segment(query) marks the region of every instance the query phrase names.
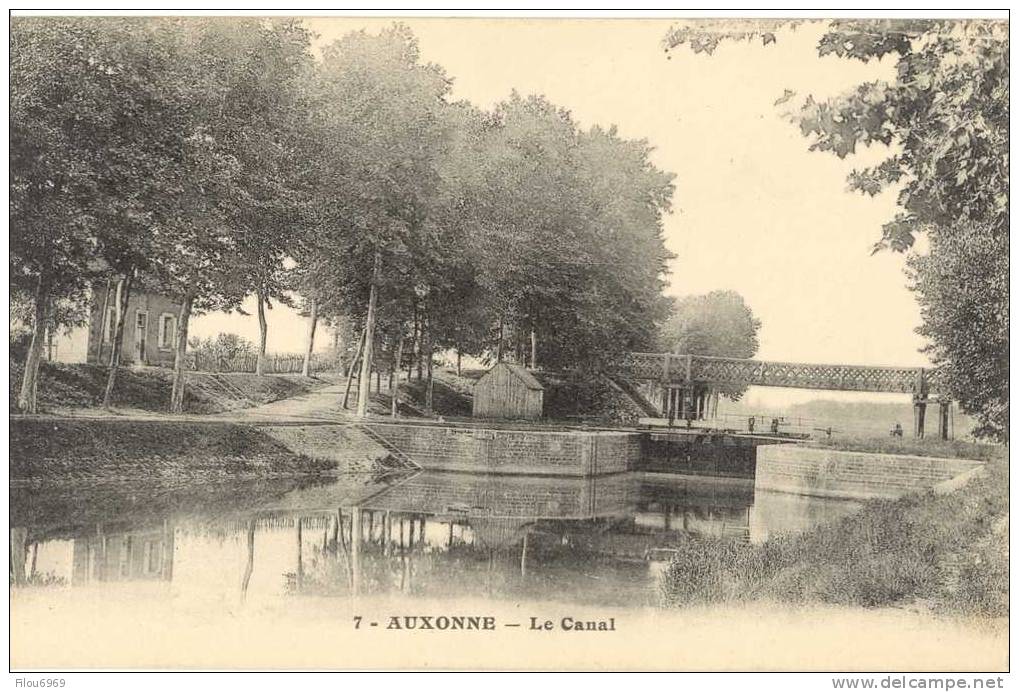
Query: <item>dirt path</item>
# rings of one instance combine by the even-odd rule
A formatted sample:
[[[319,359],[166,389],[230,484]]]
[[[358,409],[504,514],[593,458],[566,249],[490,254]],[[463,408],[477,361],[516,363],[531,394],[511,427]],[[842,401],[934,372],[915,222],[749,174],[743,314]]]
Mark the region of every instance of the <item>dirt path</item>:
[[[344,384],[333,384],[296,396],[245,409],[239,409],[207,417],[211,419],[227,419],[240,422],[344,422],[352,419],[352,410],[343,408],[342,404],[345,390]]]

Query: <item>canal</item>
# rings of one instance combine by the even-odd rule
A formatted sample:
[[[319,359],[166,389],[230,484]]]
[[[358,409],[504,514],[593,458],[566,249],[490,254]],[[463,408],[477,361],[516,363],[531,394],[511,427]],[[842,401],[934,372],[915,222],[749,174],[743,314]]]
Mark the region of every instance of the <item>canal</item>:
[[[844,669],[850,638],[854,665],[876,670],[893,666],[920,667],[933,658],[958,670],[1000,667],[1008,630],[976,630],[901,609],[874,610],[757,601],[661,608],[660,585],[676,546],[700,536],[755,543],[836,520],[860,509],[860,502],[765,491],[759,479],[687,476],[640,472],[584,478],[474,475],[448,472],[386,473],[257,479],[29,484],[11,489],[11,662],[18,668],[377,669],[409,668],[572,669]],[[887,646],[889,633],[908,633],[910,646]],[[468,629],[442,630],[466,622]]]
[[[13,610],[23,594],[32,593],[36,603],[50,599],[114,603],[141,587],[145,599],[163,600],[174,608],[200,605],[207,613],[228,612],[255,604],[282,606],[307,597],[331,598],[399,596],[402,600],[471,597],[494,602],[547,602],[641,608],[658,605],[660,577],[677,543],[701,535],[755,543],[779,533],[798,532],[848,514],[860,506],[855,502],[757,490],[752,479],[702,478],[651,473],[629,473],[590,478],[491,476],[426,471],[413,473],[351,474],[328,478],[166,483],[57,484],[11,488],[11,573]]]

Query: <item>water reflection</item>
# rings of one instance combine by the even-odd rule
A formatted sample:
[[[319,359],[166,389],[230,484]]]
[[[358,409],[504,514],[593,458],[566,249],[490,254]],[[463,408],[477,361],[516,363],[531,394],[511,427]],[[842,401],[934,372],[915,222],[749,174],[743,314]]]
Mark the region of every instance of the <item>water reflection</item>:
[[[352,476],[326,482],[286,481],[173,487],[137,486],[12,490],[11,583],[15,586],[96,586],[102,589],[146,585],[162,597],[233,607],[245,603],[270,603],[289,597],[403,594],[432,598],[472,596],[523,601],[536,600],[613,605],[643,605],[657,603],[657,581],[678,542],[691,535],[707,535],[743,541],[759,541],[778,531],[796,531],[855,510],[855,503],[756,492],[750,480],[631,474],[589,479],[501,477],[423,472],[414,475],[365,478]]]

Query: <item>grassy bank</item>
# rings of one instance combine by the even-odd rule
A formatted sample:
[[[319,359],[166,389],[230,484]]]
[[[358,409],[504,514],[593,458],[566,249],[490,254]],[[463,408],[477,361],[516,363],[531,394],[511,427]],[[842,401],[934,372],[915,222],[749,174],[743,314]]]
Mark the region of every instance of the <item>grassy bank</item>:
[[[140,479],[129,482],[107,482],[63,484],[32,484],[14,488],[10,494],[10,522],[12,527],[27,528],[27,540],[68,539],[95,532],[97,525],[113,522],[120,526],[153,526],[182,515],[192,518],[214,519],[249,514],[259,506],[271,505],[275,500],[297,490],[334,482],[332,478],[309,476],[294,477],[210,479],[199,483],[169,479]]]
[[[93,419],[16,419],[10,424],[10,477],[12,481],[124,480],[142,478],[203,479],[217,477],[244,477],[323,472],[335,468],[337,462],[315,459],[296,453],[255,427],[223,423],[211,423]]]
[[[841,520],[798,535],[775,537],[759,545],[691,538],[682,543],[667,570],[663,584],[663,599],[671,605],[752,601],[809,602],[866,607],[920,606],[938,612],[967,615],[1000,616],[1008,615],[1008,550],[1007,546],[1008,464],[1000,460],[987,463],[986,471],[957,491],[948,495],[914,494],[894,500],[870,501],[860,511]]]
[[[543,405],[545,422],[578,423],[582,422],[604,425],[635,423],[645,412],[624,393],[603,378],[584,380],[573,379],[566,375],[538,371],[534,373],[545,388]],[[433,410],[436,415],[448,417],[471,417],[473,410],[473,390],[477,381],[485,374],[485,370],[463,370],[459,376],[452,370],[436,369],[433,374]],[[419,411],[423,410],[428,382],[412,379],[408,382],[403,382],[400,386],[402,400],[410,403]]]
[[[814,439],[807,443],[809,446],[833,450],[948,458],[968,459],[986,461],[1007,459],[1007,449],[1004,445],[983,444],[959,440],[943,440],[936,438],[919,439],[908,437],[893,437],[887,436],[842,436]]]
[[[185,411],[192,413],[218,413],[245,405],[265,403],[302,394],[322,384],[319,380],[292,375],[268,375],[261,377],[248,373],[225,373],[216,376],[228,383],[230,388],[189,386],[185,398]],[[42,410],[65,409],[89,409],[101,406],[108,373],[108,367],[88,364],[43,363],[40,368],[38,394]],[[118,372],[113,401],[114,408],[164,413],[168,408],[172,386],[172,371],[164,368],[125,368]],[[11,410],[15,411],[23,364],[12,360],[10,364],[10,381],[9,398]],[[200,374],[188,374],[192,378],[205,378]]]

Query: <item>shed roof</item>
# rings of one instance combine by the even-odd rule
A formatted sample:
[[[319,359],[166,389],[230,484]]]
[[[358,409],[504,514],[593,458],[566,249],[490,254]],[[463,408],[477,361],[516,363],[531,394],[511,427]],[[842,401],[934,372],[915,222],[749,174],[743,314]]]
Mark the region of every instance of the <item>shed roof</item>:
[[[519,365],[503,361],[497,364],[488,372],[492,372],[496,368],[502,366],[506,368],[514,375],[530,390],[543,391],[544,387],[534,376],[530,371]]]

